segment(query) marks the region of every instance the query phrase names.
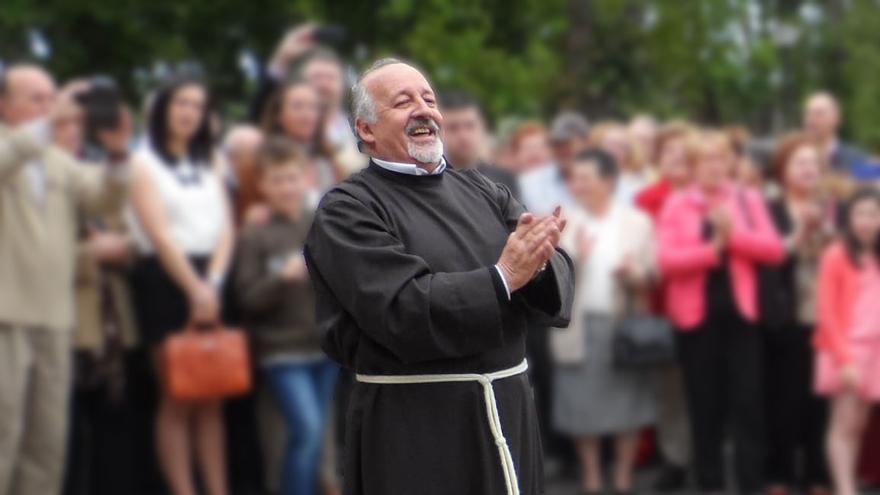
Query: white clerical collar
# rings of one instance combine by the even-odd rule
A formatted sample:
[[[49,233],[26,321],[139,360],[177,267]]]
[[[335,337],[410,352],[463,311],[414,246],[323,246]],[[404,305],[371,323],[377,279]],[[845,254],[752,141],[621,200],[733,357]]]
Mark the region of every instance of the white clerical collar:
[[[435,168],[432,173],[414,164],[408,163],[394,162],[373,158],[372,159],[377,165],[387,170],[403,174],[423,176],[426,175],[437,175],[442,173],[447,167],[447,163],[445,157],[441,157],[439,164]]]

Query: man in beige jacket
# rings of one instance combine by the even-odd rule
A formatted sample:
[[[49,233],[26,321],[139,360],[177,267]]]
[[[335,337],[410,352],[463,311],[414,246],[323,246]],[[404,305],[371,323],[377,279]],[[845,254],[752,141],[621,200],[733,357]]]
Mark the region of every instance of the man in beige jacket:
[[[127,146],[130,135],[130,119],[124,111],[117,129],[103,132],[99,138],[109,157],[109,166],[84,167],[67,153],[49,144],[52,119],[62,104],[70,105],[72,94],[57,94],[52,78],[40,67],[16,64],[0,75],[0,495],[50,495],[59,493],[63,471],[70,381],[71,340],[74,321],[74,269],[76,260],[78,214],[110,211],[120,208],[126,199],[127,183]]]

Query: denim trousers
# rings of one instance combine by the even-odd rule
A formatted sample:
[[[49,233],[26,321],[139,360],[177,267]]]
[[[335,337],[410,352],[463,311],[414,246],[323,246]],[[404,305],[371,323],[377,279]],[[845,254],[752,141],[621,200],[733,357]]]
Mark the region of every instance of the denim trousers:
[[[265,367],[264,373],[271,392],[284,419],[287,430],[287,442],[283,464],[282,495],[312,495],[316,493],[320,463],[323,433],[329,414],[329,408],[339,370],[338,366],[330,360],[323,359],[315,361],[274,363]]]

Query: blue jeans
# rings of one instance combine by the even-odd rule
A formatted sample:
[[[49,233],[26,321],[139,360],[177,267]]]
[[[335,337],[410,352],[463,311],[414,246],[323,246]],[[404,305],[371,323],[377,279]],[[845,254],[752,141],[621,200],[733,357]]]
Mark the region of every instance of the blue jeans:
[[[338,366],[330,360],[320,360],[300,363],[278,363],[267,366],[264,371],[273,396],[285,421],[288,436],[283,468],[282,495],[315,495],[317,489],[323,434],[338,373]]]

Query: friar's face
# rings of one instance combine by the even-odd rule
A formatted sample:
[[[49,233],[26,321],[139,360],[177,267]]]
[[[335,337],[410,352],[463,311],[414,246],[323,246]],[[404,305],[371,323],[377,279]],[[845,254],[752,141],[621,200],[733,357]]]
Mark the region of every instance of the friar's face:
[[[444,151],[439,135],[443,120],[437,106],[434,92],[426,79],[418,70],[405,64],[399,63],[379,68],[365,78],[363,84],[372,97],[376,112],[375,122],[358,121],[358,133],[370,151],[370,155],[387,160],[407,163],[414,161],[418,164],[432,166],[438,163]]]

